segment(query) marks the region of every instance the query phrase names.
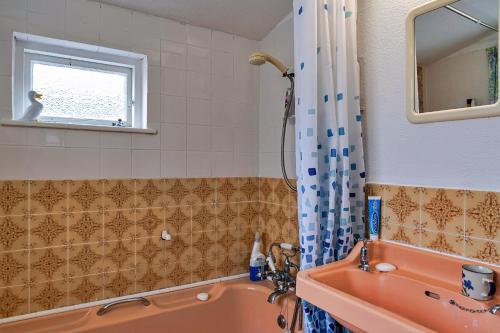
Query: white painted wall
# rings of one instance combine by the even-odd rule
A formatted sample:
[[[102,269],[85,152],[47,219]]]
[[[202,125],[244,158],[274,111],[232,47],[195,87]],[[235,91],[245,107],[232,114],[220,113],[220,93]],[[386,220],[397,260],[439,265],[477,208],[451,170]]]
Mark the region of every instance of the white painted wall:
[[[466,188],[492,190],[500,191],[500,134],[500,118],[481,119],[425,124],[411,124],[405,117],[405,58],[406,54],[405,21],[408,11],[428,0],[359,0],[358,4],[360,10],[358,20],[359,52],[363,80],[362,89],[363,103],[367,109],[365,113],[365,148],[368,181],[373,182]]]
[[[265,177],[281,177],[280,149],[282,126],[282,121],[284,114],[284,98],[286,90],[289,86],[289,80],[282,77],[280,72],[273,65],[265,64],[259,68],[260,82],[259,138],[259,175]],[[260,50],[276,57],[287,66],[293,66],[293,19],[290,14],[268,34],[260,43]],[[290,178],[295,178],[295,131],[294,120],[290,120],[288,124],[285,151],[287,170]]]
[[[425,92],[424,94],[425,112],[466,107],[466,100],[469,98],[474,98],[477,105],[489,105],[489,72],[488,59],[486,49],[497,45],[498,37],[496,33],[492,33],[490,39],[477,41],[458,51],[430,64],[424,66],[424,82]]]
[[[85,0],[0,0],[0,117],[9,118],[11,113],[11,45],[12,31],[16,31],[100,45],[147,54],[149,59],[149,126],[159,130],[159,135],[130,134],[43,129],[32,129],[0,127],[0,179],[86,178],[153,177],[250,176],[258,174],[258,110],[259,106],[258,69],[248,64],[248,54],[258,48],[258,42],[228,34],[183,24],[157,17]]]

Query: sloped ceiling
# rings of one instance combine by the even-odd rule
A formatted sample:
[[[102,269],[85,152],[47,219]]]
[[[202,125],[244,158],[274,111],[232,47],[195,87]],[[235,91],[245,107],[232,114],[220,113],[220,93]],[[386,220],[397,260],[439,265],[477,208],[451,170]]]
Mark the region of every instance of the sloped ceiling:
[[[491,33],[491,30],[469,20],[445,8],[441,8],[422,15],[416,18],[416,26],[415,30],[416,38],[417,62],[423,65],[431,63],[440,59],[456,51]],[[499,0],[461,0],[450,4],[454,7],[494,27],[498,27],[498,4]]]
[[[99,2],[115,5],[124,8],[131,9],[154,15],[234,34],[244,37],[256,40],[260,40],[289,13],[292,11],[292,0],[139,0],[100,0]]]

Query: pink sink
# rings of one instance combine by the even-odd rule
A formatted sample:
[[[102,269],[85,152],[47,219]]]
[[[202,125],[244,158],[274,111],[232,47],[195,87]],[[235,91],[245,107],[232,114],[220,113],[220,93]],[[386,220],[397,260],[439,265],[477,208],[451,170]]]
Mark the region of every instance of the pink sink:
[[[356,332],[399,332],[500,332],[500,314],[463,312],[448,302],[452,299],[464,306],[476,309],[487,308],[494,304],[500,304],[500,295],[497,294],[493,300],[484,302],[476,301],[460,294],[461,286],[461,266],[469,261],[381,241],[368,244],[371,272],[364,272],[358,268],[360,251],[362,244],[358,244],[347,258],[339,262],[300,272],[297,279],[297,295],[325,310],[345,326]],[[398,269],[392,272],[385,273],[375,272],[374,266],[381,262],[387,262],[396,265]],[[488,266],[495,271],[495,283],[500,287],[500,268]]]

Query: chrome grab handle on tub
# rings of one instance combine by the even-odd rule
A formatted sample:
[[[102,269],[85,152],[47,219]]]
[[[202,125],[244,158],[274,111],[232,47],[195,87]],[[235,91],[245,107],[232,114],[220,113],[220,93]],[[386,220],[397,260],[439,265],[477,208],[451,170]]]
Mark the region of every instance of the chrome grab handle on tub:
[[[143,297],[136,297],[132,298],[129,298],[116,301],[106,304],[99,309],[97,313],[98,317],[103,315],[109,311],[115,306],[121,304],[133,302],[141,302],[144,306],[148,306],[151,304],[150,301]]]

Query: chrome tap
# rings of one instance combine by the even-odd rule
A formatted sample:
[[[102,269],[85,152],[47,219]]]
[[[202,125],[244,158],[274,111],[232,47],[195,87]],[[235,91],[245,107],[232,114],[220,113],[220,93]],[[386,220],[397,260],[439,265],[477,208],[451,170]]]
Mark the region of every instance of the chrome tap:
[[[500,304],[496,304],[492,306],[491,305],[490,312],[491,314],[496,315],[498,311],[499,313],[500,309]]]
[[[364,239],[363,242],[363,247],[361,248],[360,255],[360,263],[358,267],[362,270],[366,272],[369,272],[370,270],[368,256],[368,251],[367,244],[369,241],[368,239]]]

